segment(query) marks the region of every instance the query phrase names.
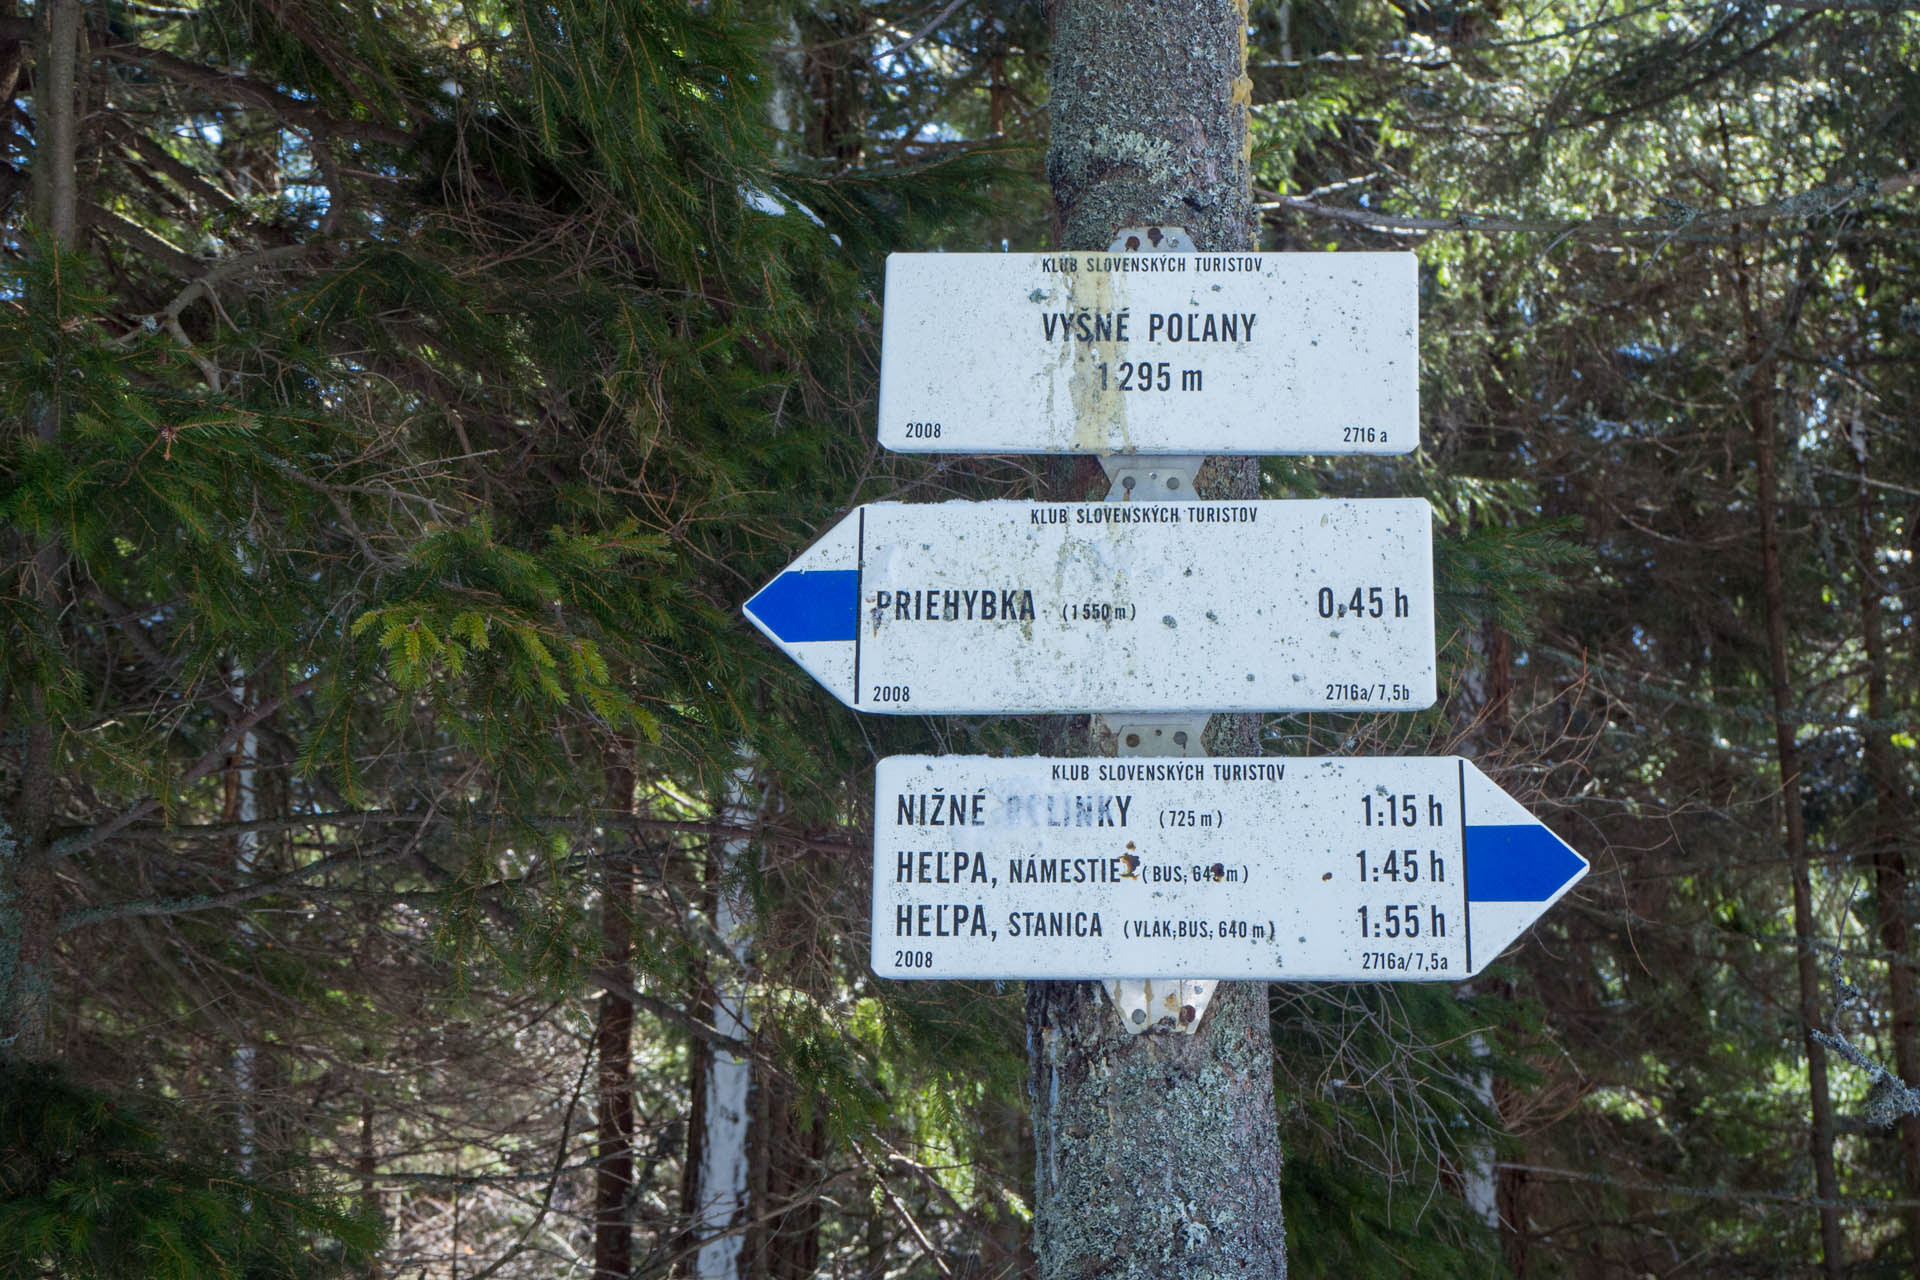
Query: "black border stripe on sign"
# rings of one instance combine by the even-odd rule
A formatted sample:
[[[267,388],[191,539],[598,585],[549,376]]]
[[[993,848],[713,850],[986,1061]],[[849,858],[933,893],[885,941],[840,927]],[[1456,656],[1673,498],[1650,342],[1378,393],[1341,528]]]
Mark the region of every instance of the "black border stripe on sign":
[[[1471,932],[1472,913],[1468,872],[1467,832],[1468,828],[1464,779],[1466,761],[1462,757],[1458,762],[1459,826],[1461,833],[1461,878],[1463,889],[1463,912],[1465,931],[1466,969],[1469,976],[1474,972]]]
[[[863,588],[865,508],[862,504],[857,513],[856,598],[853,668],[853,705],[858,706],[860,702],[861,614],[861,606],[864,599]]]

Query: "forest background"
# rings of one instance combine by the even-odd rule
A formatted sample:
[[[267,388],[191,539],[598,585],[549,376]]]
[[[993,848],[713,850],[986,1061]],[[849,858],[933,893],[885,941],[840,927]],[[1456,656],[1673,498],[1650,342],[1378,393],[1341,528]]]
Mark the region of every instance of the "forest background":
[[[409,0],[0,0],[0,1276],[1010,1276],[1024,1273],[1031,1157],[1018,984],[877,982],[865,964],[871,763],[883,753],[1048,750],[1077,732],[1059,721],[859,718],[813,686],[739,618],[741,600],[853,503],[1103,490],[1089,471],[1017,458],[901,459],[873,443],[881,269],[889,250],[1047,248],[1047,13],[1037,4]],[[1418,716],[1271,716],[1269,754],[1467,753],[1593,861],[1593,874],[1491,972],[1469,985],[1275,985],[1272,1014],[1291,1269],[1299,1276],[1920,1275],[1920,1064],[1914,970],[1920,455],[1911,421],[1920,369],[1920,10],[1902,0],[1684,4],[1255,0],[1248,13],[1254,168],[1267,250],[1413,249],[1421,259],[1422,451],[1404,459],[1268,461],[1267,496],[1425,495],[1437,511],[1443,704]]]

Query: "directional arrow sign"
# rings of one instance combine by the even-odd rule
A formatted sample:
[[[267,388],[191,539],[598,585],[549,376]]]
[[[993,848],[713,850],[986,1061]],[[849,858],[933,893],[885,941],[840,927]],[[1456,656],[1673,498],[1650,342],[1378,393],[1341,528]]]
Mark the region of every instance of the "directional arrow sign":
[[[888,259],[878,437],[889,448],[906,451],[1025,453],[1330,454],[1408,452],[1418,443],[1417,268],[1411,253],[1189,254],[1060,253],[1056,254],[895,254]]]
[[[842,521],[745,605],[746,616],[840,699],[859,710],[890,713],[1050,713],[1107,711],[1412,710],[1436,699],[1430,511],[1422,499],[1058,504],[1007,502],[867,505]]]
[[[899,978],[1187,978],[1305,980],[1462,980],[1490,963],[1587,872],[1588,863],[1465,759],[1370,757],[1318,759],[1076,759],[903,756],[882,760],[877,770],[871,963],[877,975]]]

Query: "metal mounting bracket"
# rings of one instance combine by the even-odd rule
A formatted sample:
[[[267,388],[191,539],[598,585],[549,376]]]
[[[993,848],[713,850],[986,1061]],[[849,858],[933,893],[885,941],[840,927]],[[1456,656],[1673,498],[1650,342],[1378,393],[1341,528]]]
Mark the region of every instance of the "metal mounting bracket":
[[[1205,460],[1203,455],[1167,455],[1155,456],[1102,454],[1099,459],[1111,483],[1105,501],[1195,501],[1195,477]]]
[[[1111,739],[1114,745],[1113,755],[1122,756],[1195,757],[1204,755],[1202,740],[1211,715],[1171,713],[1165,714],[1098,715],[1092,716],[1091,733],[1097,745]]]
[[[1107,979],[1102,983],[1125,1029],[1133,1035],[1155,1030],[1171,1030],[1190,1035],[1195,1033],[1218,983],[1211,980],[1151,979]]]
[[[1134,1034],[1155,1030],[1171,1030],[1186,1034],[1195,1033],[1218,984],[1217,980],[1157,979],[1107,979],[1102,983],[1125,1031]],[[1096,738],[1112,734],[1117,756],[1204,756],[1202,740],[1210,715],[1136,715],[1122,717],[1094,716],[1092,726]]]
[[[1109,246],[1109,253],[1144,252],[1187,253],[1194,252],[1194,239],[1187,227],[1155,225],[1123,227],[1116,232]]]

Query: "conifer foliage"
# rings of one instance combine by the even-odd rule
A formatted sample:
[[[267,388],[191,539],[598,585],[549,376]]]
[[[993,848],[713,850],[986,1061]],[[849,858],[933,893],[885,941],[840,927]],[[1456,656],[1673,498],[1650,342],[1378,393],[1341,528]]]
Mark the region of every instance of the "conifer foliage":
[[[134,1275],[164,1280],[209,1280],[214,1277],[283,1277],[302,1280],[355,1275],[370,1262],[381,1236],[378,1225],[301,1192],[289,1177],[262,1177],[238,1170],[216,1150],[193,1150],[181,1117],[138,1114],[123,1103],[75,1085],[45,1065],[7,1064],[0,1074],[0,1276],[20,1280],[56,1275],[81,1280],[109,1280]],[[161,1110],[150,1098],[139,1104],[147,1113]]]
[[[882,253],[1045,248],[1046,15],[1008,3],[809,5],[370,0],[0,1],[0,1275],[658,1276],[724,1266],[754,1277],[1025,1274],[1030,1189],[1018,989],[878,982],[866,968],[868,766],[891,750],[1035,751],[1061,747],[1057,724],[853,718],[757,639],[738,604],[854,501],[1093,491],[1092,471],[1005,459],[890,460],[871,443]],[[1582,889],[1471,989],[1281,988],[1272,999],[1290,1270],[1299,1275],[1754,1275],[1800,1258],[1832,1275],[1911,1274],[1920,1251],[1920,1018],[1914,976],[1916,450],[1920,16],[1901,4],[1482,6],[1260,0],[1249,9],[1256,193],[1265,249],[1412,248],[1421,258],[1423,451],[1398,461],[1268,460],[1267,496],[1425,494],[1438,512],[1443,706],[1414,717],[1273,716],[1268,752],[1466,752],[1596,862]]]
[[[0,233],[0,609],[7,841],[0,871],[0,1040],[10,1061],[66,1060],[97,1083],[189,1098],[239,1170],[298,1162],[408,1226],[391,1259],[462,1257],[511,1215],[459,1178],[577,1171],[580,1095],[566,1102],[592,954],[593,867],[614,860],[643,879],[637,1001],[677,1029],[706,1027],[686,989],[702,965],[709,803],[743,746],[779,763],[802,752],[766,725],[817,717],[814,696],[751,639],[734,612],[746,582],[835,504],[866,449],[856,425],[870,357],[863,266],[916,187],[847,192],[775,157],[761,27],[721,6],[216,3],[108,11],[52,0],[1,26],[8,200]],[[250,1257],[273,1229],[296,1258],[300,1218],[270,1216],[243,1180],[236,1196],[194,1208],[219,1259]],[[814,775],[835,767],[832,742],[809,744]],[[641,1059],[663,1071],[684,1037]],[[795,806],[816,824],[835,795]],[[115,1217],[159,1211],[135,1194]]]

